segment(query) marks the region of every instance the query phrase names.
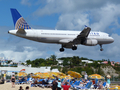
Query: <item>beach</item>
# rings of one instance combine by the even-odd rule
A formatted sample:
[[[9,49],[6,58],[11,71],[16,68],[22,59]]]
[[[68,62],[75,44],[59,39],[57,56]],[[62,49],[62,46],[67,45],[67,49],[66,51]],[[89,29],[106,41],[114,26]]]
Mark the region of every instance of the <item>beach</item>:
[[[4,84],[0,84],[0,90],[19,90],[19,87],[22,86],[24,90],[25,90],[26,86],[29,86],[29,90],[51,90],[53,89],[49,88],[44,87],[46,88],[38,87],[31,87],[30,84],[25,84],[15,85],[15,89],[14,87],[13,89],[11,83],[6,83]],[[107,90],[105,89],[88,89],[91,90]],[[111,90],[115,90],[113,89],[108,89]],[[71,90],[73,89],[68,89]],[[62,90],[63,90],[63,89],[62,88]]]
[[[24,90],[25,90],[26,86],[29,86],[30,88],[28,89],[31,90],[44,90],[42,89],[47,90],[51,90],[51,88],[47,88],[35,87],[30,87],[30,86],[30,84],[25,84],[15,85],[15,89],[14,87],[13,89],[11,83],[6,83],[4,84],[0,84],[0,90],[19,90],[19,87],[22,86]]]

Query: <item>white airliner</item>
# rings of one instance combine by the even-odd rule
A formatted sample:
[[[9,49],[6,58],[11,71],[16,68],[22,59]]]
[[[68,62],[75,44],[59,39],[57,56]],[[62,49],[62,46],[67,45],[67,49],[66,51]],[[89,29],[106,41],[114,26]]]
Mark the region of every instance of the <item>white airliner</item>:
[[[82,31],[74,31],[58,30],[52,30],[36,29],[32,29],[27,23],[24,19],[19,13],[16,9],[11,9],[11,11],[12,15],[15,28],[15,30],[9,30],[8,33],[15,35],[19,37],[25,38],[31,40],[39,42],[48,43],[52,43],[61,44],[61,46],[60,51],[63,52],[64,50],[64,48],[72,48],[70,49],[75,50],[77,49],[77,45],[81,44],[82,45],[91,46],[100,45],[100,51],[103,51],[102,46],[104,44],[109,44],[115,41],[114,40],[114,39],[108,35],[109,34],[103,32],[91,31],[91,28],[86,26],[85,27]]]

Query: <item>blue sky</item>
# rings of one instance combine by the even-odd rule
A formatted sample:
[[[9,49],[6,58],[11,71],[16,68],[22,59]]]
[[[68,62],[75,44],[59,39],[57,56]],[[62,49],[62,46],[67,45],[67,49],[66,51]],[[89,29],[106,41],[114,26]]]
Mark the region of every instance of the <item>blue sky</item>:
[[[81,0],[0,0],[0,12],[1,10],[0,17],[0,29],[1,33],[0,34],[0,46],[1,48],[0,53],[0,57],[4,57],[9,59],[13,59],[16,61],[24,61],[30,59],[32,60],[38,58],[47,58],[51,56],[53,54],[55,54],[58,58],[63,56],[65,57],[74,56],[85,57],[90,58],[96,60],[105,59],[109,59],[112,61],[119,61],[120,55],[120,50],[119,45],[120,47],[120,40],[119,42],[120,36],[120,10],[119,12],[120,5],[120,1],[118,0],[115,1],[111,0]],[[115,42],[111,44],[107,45],[103,45],[104,51],[102,52],[99,51],[99,45],[92,47],[84,46],[80,45],[78,46],[78,50],[74,51],[70,49],[66,49],[65,52],[59,52],[59,47],[60,49],[61,45],[53,44],[46,44],[28,40],[21,38],[8,34],[8,30],[14,29],[14,26],[12,18],[10,11],[10,8],[16,8],[32,28],[56,29],[71,30],[83,30],[84,26],[85,25],[89,26],[94,31],[100,31],[105,32],[109,34],[115,39]]]

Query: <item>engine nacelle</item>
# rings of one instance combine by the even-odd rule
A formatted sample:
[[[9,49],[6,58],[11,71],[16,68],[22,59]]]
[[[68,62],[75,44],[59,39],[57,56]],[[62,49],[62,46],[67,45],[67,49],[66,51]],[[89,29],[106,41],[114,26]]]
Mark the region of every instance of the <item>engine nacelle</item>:
[[[84,44],[84,45],[89,46],[94,46],[98,44],[98,41],[95,39],[87,39]]]

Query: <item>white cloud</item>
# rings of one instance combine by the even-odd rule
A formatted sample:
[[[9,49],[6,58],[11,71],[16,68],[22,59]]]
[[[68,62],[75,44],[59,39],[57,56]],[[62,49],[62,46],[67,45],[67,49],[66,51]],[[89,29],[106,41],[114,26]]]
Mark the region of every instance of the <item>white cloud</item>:
[[[56,13],[60,13],[60,15],[57,23],[56,26],[57,29],[68,29],[73,30],[71,29],[82,30],[84,26],[85,25],[86,25],[90,26],[92,30],[95,30],[108,32],[110,28],[108,29],[109,25],[110,27],[113,22],[114,24],[114,26],[119,28],[120,26],[118,22],[118,18],[120,15],[119,9],[120,7],[119,1],[114,1],[114,2],[111,0],[98,0],[100,1],[92,0],[47,0],[46,3],[47,4],[43,7],[38,8],[34,14],[39,16],[46,15],[50,15]],[[107,45],[103,45],[104,50],[102,53],[99,49],[99,46],[96,46],[92,47],[79,45],[78,48],[78,50],[74,51],[73,51],[70,49],[65,49],[65,52],[59,52],[59,48],[62,46],[55,44],[45,44],[32,41],[20,38],[12,35],[6,34],[8,28],[6,28],[0,27],[0,29],[4,30],[4,31],[0,33],[0,46],[1,48],[0,55],[3,56],[11,58],[15,58],[16,61],[24,61],[28,59],[32,59],[31,60],[38,58],[44,58],[48,57],[52,54],[54,54],[58,57],[68,56],[77,56],[90,58],[95,59],[102,59],[119,60],[120,56],[119,54],[120,52],[120,47],[119,49],[120,43],[119,41],[120,37],[120,36],[116,34],[112,34],[112,36],[115,40],[115,42],[111,44]],[[28,1],[30,0],[22,0],[21,3],[25,5],[30,5],[32,4]]]
[[[29,6],[31,6],[31,2],[30,4],[29,0],[21,0],[21,4]]]
[[[49,15],[55,13],[74,13],[78,11],[84,11],[94,9],[98,9],[104,6],[108,3],[119,4],[120,2],[120,1],[106,0],[98,0],[100,1],[92,0],[46,0],[46,5],[43,7],[40,6],[36,11],[35,14],[42,16],[43,15]]]
[[[67,14],[63,14],[59,17],[59,21],[57,23],[56,28],[59,29],[66,29],[71,30],[72,28],[72,30],[74,29],[77,30],[75,29],[80,30],[85,26],[83,25],[88,25],[89,27],[89,20],[87,19],[88,15],[89,14],[82,14],[78,12],[79,13]]]
[[[119,46],[120,46],[119,43],[120,36],[116,34],[112,34],[113,30],[118,29],[120,26],[118,22],[118,18],[120,15],[119,9],[120,7],[120,1],[104,0],[98,0],[100,1],[92,0],[48,0],[48,1],[44,7],[42,8],[38,8],[34,14],[39,16],[46,15],[50,15],[56,13],[60,13],[59,19],[56,25],[56,28],[59,29],[70,29],[82,30],[84,25],[86,25],[90,26],[92,30],[100,31],[109,32],[115,40],[116,41],[112,44],[107,45],[103,45],[104,50],[103,52],[99,51],[99,46],[93,47],[81,46],[81,45],[79,46],[77,51],[74,51],[66,49],[65,52],[61,53],[62,52],[56,51],[55,53],[58,57],[65,56],[75,56],[73,55],[83,56],[94,59],[107,59],[116,60],[116,61],[120,58],[119,51],[120,51]],[[114,27],[110,28],[108,28],[112,25]]]

